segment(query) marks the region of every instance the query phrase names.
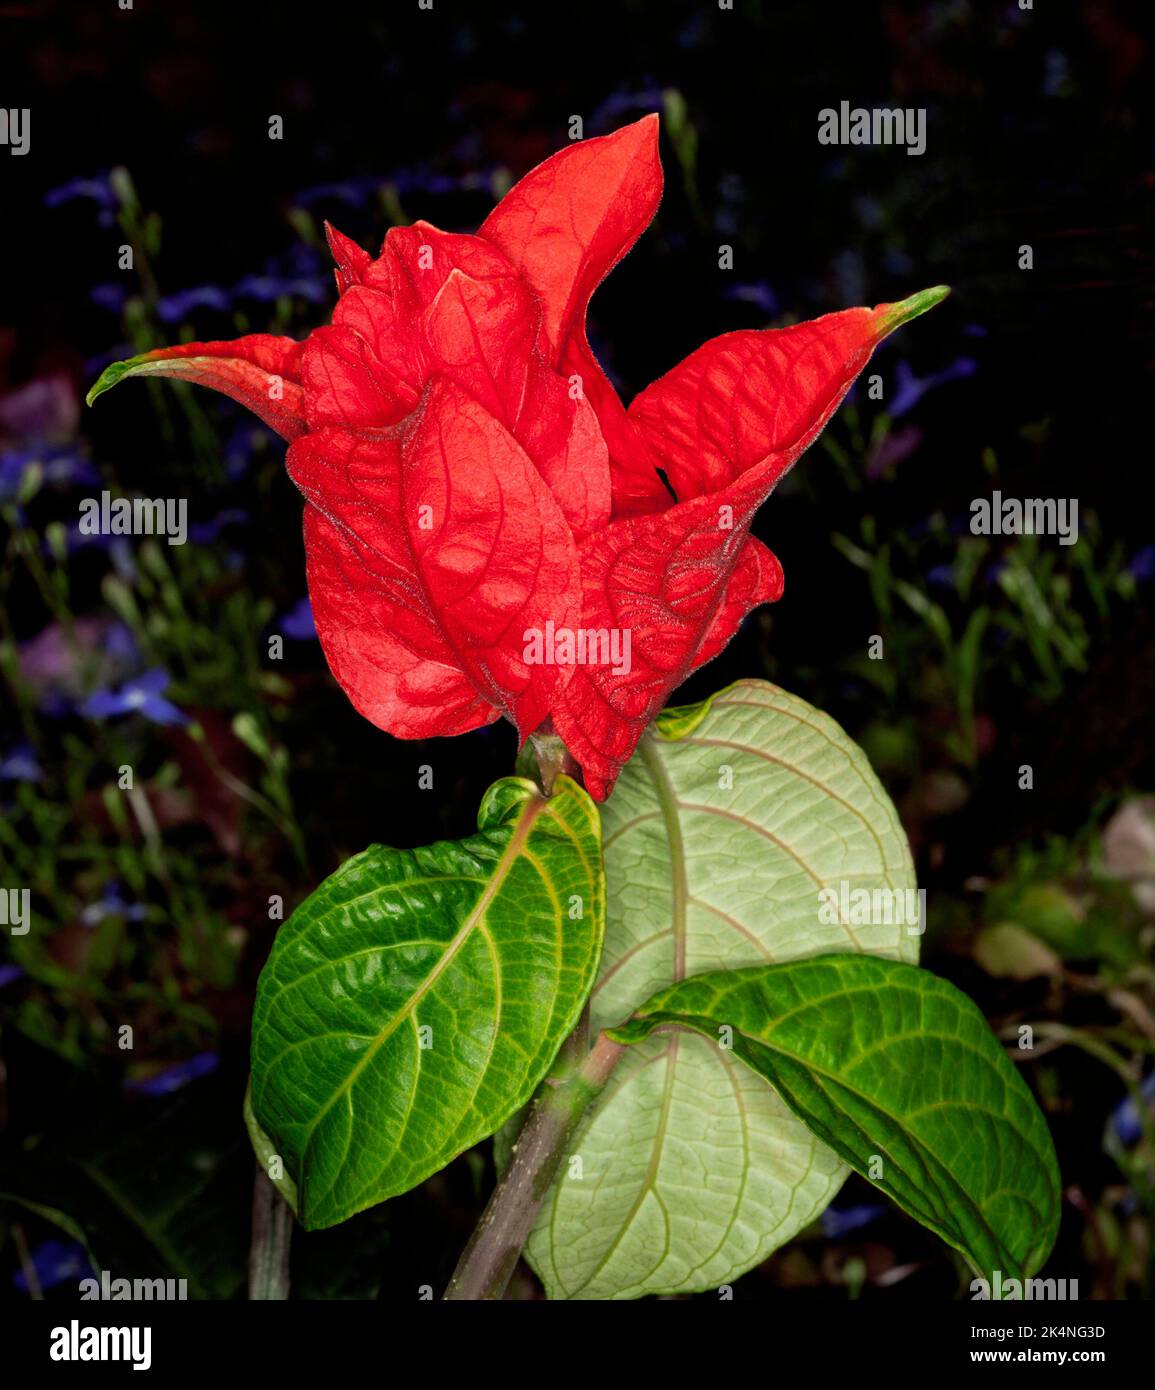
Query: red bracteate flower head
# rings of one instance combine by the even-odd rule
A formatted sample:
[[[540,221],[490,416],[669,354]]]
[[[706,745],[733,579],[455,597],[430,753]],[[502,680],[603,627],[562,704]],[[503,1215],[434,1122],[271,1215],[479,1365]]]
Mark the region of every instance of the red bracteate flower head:
[[[854,308],[784,329],[727,333],[706,343],[624,407],[587,345],[584,317],[591,294],[654,217],[662,188],[656,115],[608,135],[569,146],[530,172],[502,199],[476,235],[447,234],[424,222],[391,230],[377,259],[330,227],[339,298],[331,322],[300,343],[266,334],[157,350],[107,369],[89,400],[124,376],[172,376],[214,387],[246,405],[289,441],[287,471],[304,496],[308,582],[318,633],[332,672],[360,713],[404,739],[461,733],[506,715],[524,738],[552,720],[596,798],[604,799],[647,725],[686,675],[719,652],[752,606],[779,598],[784,580],[776,557],[748,533],[755,511],[828,420],[881,338],[946,295],[942,287],[872,309]]]

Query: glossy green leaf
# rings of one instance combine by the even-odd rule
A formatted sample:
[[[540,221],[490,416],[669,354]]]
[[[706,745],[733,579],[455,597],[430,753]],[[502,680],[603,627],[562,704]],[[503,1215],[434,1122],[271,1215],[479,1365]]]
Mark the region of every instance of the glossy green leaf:
[[[839,954],[784,964],[704,974],[661,991],[610,1036],[622,1043],[642,1043],[657,1029],[688,1028],[709,1038],[771,1084],[796,1115],[850,1165],[965,1256],[981,1275],[1026,1278],[1039,1268],[1055,1241],[1060,1205],[1059,1173],[1050,1134],[1030,1092],[974,1003],[953,986],[922,969],[862,955]]]
[[[330,1226],[375,1203],[410,1189],[495,1130],[531,1096],[579,1016],[597,967],[605,924],[598,813],[586,793],[561,777],[546,800],[529,781],[508,777],[490,788],[480,809],[476,836],[408,851],[374,846],[349,861],[302,904],[280,931],[258,987],[252,1045],[252,1123],[280,1155],[296,1189],[299,1218],[308,1229]]]
[[[602,810],[608,895],[606,949],[590,1006],[594,1030],[623,1022],[659,988],[707,970],[737,968],[841,950],[916,960],[919,936],[903,924],[856,925],[841,912],[822,914],[819,889],[914,890],[913,867],[897,814],[862,753],[830,718],[766,682],[742,681],[701,704],[664,712],[640,746]],[[564,1165],[529,1242],[528,1255],[552,1298],[623,1298],[715,1288],[757,1264],[821,1214],[849,1170],[760,1079],[697,1035],[681,1033],[649,1039],[626,1056],[570,1146],[582,1165]]]

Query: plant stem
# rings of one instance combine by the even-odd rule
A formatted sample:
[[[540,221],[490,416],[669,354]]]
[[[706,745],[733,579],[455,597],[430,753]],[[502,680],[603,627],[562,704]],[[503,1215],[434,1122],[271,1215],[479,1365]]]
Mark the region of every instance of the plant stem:
[[[445,1300],[493,1300],[502,1298],[544,1199],[565,1154],[566,1146],[587,1108],[604,1087],[625,1049],[602,1034],[577,1070],[547,1080],[538,1093],[529,1116],[518,1137],[510,1164],[500,1179],[449,1283]]]
[[[293,1220],[291,1211],[260,1163],[256,1165],[253,1197],[249,1273],[249,1300],[254,1301],[287,1300],[289,1291],[289,1255]]]
[[[546,796],[551,796],[557,775],[564,774],[576,779],[579,767],[562,740],[552,729],[552,722],[547,720],[538,732],[529,737],[538,764],[542,789]]]

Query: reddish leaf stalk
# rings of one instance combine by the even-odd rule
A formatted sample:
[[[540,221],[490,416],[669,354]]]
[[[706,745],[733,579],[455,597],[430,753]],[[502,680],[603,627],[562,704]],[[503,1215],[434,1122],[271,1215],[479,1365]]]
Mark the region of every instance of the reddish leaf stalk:
[[[249,1299],[255,1301],[286,1300],[289,1294],[289,1261],[293,1219],[290,1210],[259,1161],[256,1166],[253,1198],[249,1269]]]
[[[604,1087],[626,1048],[609,1040],[603,1032],[578,1069],[560,1078],[550,1078],[543,1086],[520,1133],[509,1166],[500,1179],[447,1288],[445,1300],[497,1300],[503,1296],[573,1134],[588,1107]]]

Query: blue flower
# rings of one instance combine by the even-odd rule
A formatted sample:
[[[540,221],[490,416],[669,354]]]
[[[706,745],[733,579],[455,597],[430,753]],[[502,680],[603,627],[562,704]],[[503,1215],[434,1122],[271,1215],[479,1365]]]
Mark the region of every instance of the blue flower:
[[[314,618],[309,598],[305,597],[279,618],[279,627],[286,637],[297,641],[316,640],[317,634]]]
[[[939,372],[921,380],[916,378],[907,362],[900,360],[897,365],[896,372],[898,387],[889,405],[889,413],[892,418],[898,418],[914,407],[926,392],[948,382],[973,375],[978,366],[973,359],[963,357],[957,360]]]
[[[297,296],[316,303],[326,303],[331,296],[331,281],[327,278],[292,278],[268,274],[247,276],[234,287],[233,293],[238,297],[252,298],[264,302],[273,302],[284,296],[292,297]]]
[[[277,436],[268,427],[245,420],[234,429],[223,445],[222,454],[228,478],[232,481],[239,480],[247,473],[252,454],[262,442],[271,443],[277,440]]]
[[[376,195],[383,182],[380,178],[365,177],[315,185],[299,191],[295,196],[295,201],[298,205],[306,207],[315,202],[327,202],[333,200],[340,200],[351,206],[364,206]]]
[[[152,722],[161,725],[188,725],[191,718],[161,696],[172,678],[161,668],[154,669],[127,681],[117,690],[110,689],[98,690],[86,699],[80,708],[80,713],[88,718],[104,719],[128,713],[140,713]]]
[[[44,196],[44,205],[48,208],[53,209],[67,202],[79,199],[90,199],[107,212],[115,212],[117,205],[117,200],[107,174],[89,178],[75,178],[47,192]]]
[[[195,308],[206,307],[226,312],[230,305],[229,295],[223,290],[214,286],[202,286],[173,293],[160,299],[157,304],[157,312],[162,321],[171,323],[184,321]]]
[[[26,973],[20,966],[12,964],[0,966],[0,988],[3,988],[12,983],[20,979],[25,977]]]
[[[824,1234],[831,1240],[840,1239],[853,1232],[870,1225],[886,1212],[886,1208],[880,1204],[864,1204],[842,1209],[831,1205],[823,1213],[821,1220]]]
[[[39,466],[46,482],[60,486],[99,486],[103,479],[87,457],[74,446],[49,445],[0,450],[0,498],[10,500],[17,495],[26,469],[34,465]]]
[[[1155,545],[1147,545],[1138,550],[1129,563],[1127,568],[1129,572],[1138,583],[1149,583],[1155,580]]]
[[[208,544],[218,539],[225,527],[249,522],[249,514],[241,508],[229,508],[219,513],[210,521],[188,525],[188,540],[200,544]]]
[[[610,130],[621,124],[625,118],[631,117],[637,112],[646,113],[661,109],[663,105],[662,92],[652,79],[645,79],[642,87],[636,90],[620,91],[612,94],[597,106],[589,119],[589,127],[594,130]]]
[[[1132,1097],[1128,1096],[1113,1110],[1109,1123],[1119,1139],[1124,1145],[1131,1146],[1137,1143],[1142,1135],[1142,1125],[1138,1107]],[[1155,1072],[1152,1072],[1141,1085],[1140,1093],[1146,1106],[1150,1108],[1155,1099]]]
[[[24,453],[14,450],[0,451],[0,502],[13,502],[18,497],[26,466],[26,459]]]
[[[772,288],[764,282],[738,284],[725,289],[724,298],[737,301],[748,302],[758,307],[767,318],[775,318],[779,311],[778,300]]]
[[[13,781],[39,781],[43,776],[34,751],[29,743],[21,743],[12,746],[0,759],[0,780]]]
[[[181,1088],[190,1082],[210,1074],[216,1070],[219,1064],[219,1055],[212,1052],[204,1052],[143,1079],[131,1079],[125,1082],[125,1089],[134,1093],[153,1096],[163,1096]]]
[[[39,1288],[44,1289],[94,1276],[85,1250],[79,1242],[50,1239],[37,1246],[31,1253],[30,1259]],[[31,1292],[25,1270],[19,1270],[13,1276],[13,1284],[20,1292]]]
[[[100,900],[85,907],[81,915],[81,922],[87,927],[94,927],[108,917],[118,917],[128,921],[141,921],[147,918],[147,908],[139,904],[130,904],[122,896],[119,882],[111,881],[105,886],[104,895]]]
[[[128,297],[128,292],[126,286],[116,283],[105,283],[93,287],[89,296],[92,302],[113,313],[120,314]]]

